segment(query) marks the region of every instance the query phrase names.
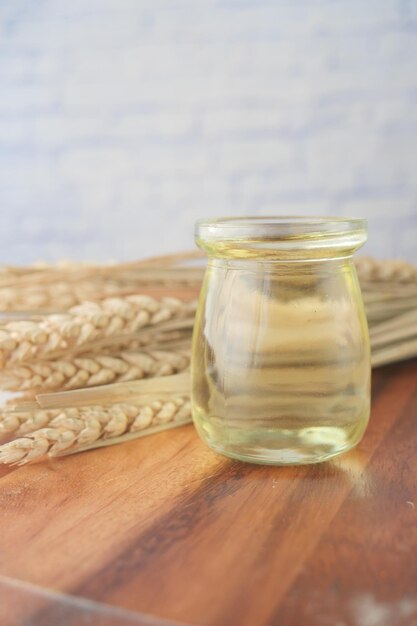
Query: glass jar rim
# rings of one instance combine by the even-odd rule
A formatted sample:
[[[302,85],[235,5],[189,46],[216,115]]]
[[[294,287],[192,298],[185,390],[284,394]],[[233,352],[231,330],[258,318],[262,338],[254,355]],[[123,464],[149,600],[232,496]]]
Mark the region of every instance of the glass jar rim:
[[[197,237],[206,240],[241,239],[258,239],[259,237],[277,240],[296,237],[300,240],[304,234],[308,238],[315,235],[320,236],[328,234],[344,236],[356,232],[367,233],[367,220],[360,218],[351,218],[327,216],[251,216],[247,217],[241,216],[239,217],[222,217],[210,219],[201,219],[196,222],[195,233]]]
[[[295,216],[257,216],[255,217],[228,217],[197,220],[195,227],[195,237],[198,246],[213,256],[234,257],[264,257],[280,259],[284,258],[293,259],[320,258],[350,255],[365,243],[367,238],[367,221],[360,218]]]

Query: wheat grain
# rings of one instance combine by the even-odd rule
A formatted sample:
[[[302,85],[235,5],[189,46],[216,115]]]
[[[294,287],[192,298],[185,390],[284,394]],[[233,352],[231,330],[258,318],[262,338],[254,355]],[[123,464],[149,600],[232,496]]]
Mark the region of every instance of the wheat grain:
[[[47,425],[24,436],[0,446],[0,463],[21,465],[30,461],[40,459],[46,455],[56,456],[69,451],[74,452],[86,446],[90,447],[99,441],[119,439],[124,436],[141,435],[156,428],[161,429],[173,423],[183,424],[189,422],[191,418],[190,398],[186,397],[175,397],[168,401],[154,401],[149,404],[140,406],[132,404],[117,404],[107,408],[92,406],[76,409],[67,409],[60,411],[47,411],[39,412]],[[24,432],[33,425],[19,415],[14,417],[19,422],[18,431]]]
[[[0,437],[13,433],[18,434],[25,434],[45,427],[53,418],[58,416],[62,411],[58,409],[54,410],[39,410],[31,412],[24,411],[22,412],[7,412],[7,408],[0,416]]]
[[[87,302],[72,308],[66,313],[44,316],[39,320],[25,320],[11,321],[0,324],[0,364],[11,364],[45,358],[60,350],[79,350],[90,343],[100,339],[134,333],[144,328],[158,326],[168,321],[193,318],[195,310],[195,302],[187,303],[175,298],[166,298],[156,299],[149,296],[137,295],[124,298],[112,298],[97,302]]]

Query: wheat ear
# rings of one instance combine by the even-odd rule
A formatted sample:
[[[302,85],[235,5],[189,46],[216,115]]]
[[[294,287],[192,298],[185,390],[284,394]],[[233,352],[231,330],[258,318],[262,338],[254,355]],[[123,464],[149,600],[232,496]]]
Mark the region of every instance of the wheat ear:
[[[168,401],[154,401],[149,404],[141,406],[130,404],[117,404],[107,408],[93,406],[77,409],[66,409],[56,414],[50,411],[40,412],[47,426],[34,431],[27,435],[0,446],[0,463],[20,465],[47,456],[57,456],[64,453],[75,452],[92,446],[97,447],[97,442],[115,443],[125,439],[129,439],[192,421],[189,397],[175,397]],[[27,429],[32,423],[22,420],[22,416],[13,416],[19,423],[20,431]]]
[[[118,354],[84,354],[70,358],[35,362],[0,371],[0,386],[4,389],[15,391],[28,391],[62,389],[72,389],[95,386],[118,382],[130,381],[150,377],[171,375],[184,370],[189,366],[190,359],[189,350],[149,350],[139,352],[125,351]]]
[[[112,298],[97,302],[88,302],[72,308],[66,313],[44,316],[39,320],[12,321],[0,324],[0,364],[10,364],[46,358],[55,352],[61,350],[79,349],[90,342],[105,338],[127,334],[132,334],[144,328],[157,326],[170,320],[176,320],[194,316],[195,302],[186,303],[174,298],[166,298],[156,299],[149,296],[137,295],[124,298]]]

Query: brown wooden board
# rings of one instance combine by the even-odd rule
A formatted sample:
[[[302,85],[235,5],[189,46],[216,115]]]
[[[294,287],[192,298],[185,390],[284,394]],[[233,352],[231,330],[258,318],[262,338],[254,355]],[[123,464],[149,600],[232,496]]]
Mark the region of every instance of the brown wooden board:
[[[203,626],[409,626],[417,623],[417,359],[377,370],[373,373],[373,407],[370,425],[361,444],[348,454],[321,465],[298,467],[256,466],[229,460],[210,451],[199,439],[191,425],[123,444],[24,467],[0,470],[0,578],[0,626],[34,626],[164,624],[163,620]],[[64,596],[43,595],[31,584],[68,594]],[[84,598],[131,611],[116,613],[108,606],[82,603]],[[87,622],[89,611],[97,611],[95,619]]]

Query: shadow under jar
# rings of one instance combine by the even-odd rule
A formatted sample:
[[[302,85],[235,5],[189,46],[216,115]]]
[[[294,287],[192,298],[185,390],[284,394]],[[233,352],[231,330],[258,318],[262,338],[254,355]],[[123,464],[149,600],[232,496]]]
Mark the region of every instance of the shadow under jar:
[[[193,337],[192,388],[193,418],[200,437],[216,452],[245,461],[274,464],[299,464],[320,462],[350,449],[360,441],[368,422],[370,407],[370,351],[366,317],[352,255],[366,240],[366,221],[357,219],[261,217],[255,218],[230,218],[196,222],[197,245],[208,253],[208,263],[200,297]]]

